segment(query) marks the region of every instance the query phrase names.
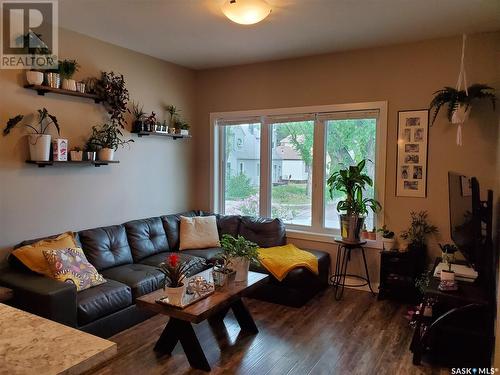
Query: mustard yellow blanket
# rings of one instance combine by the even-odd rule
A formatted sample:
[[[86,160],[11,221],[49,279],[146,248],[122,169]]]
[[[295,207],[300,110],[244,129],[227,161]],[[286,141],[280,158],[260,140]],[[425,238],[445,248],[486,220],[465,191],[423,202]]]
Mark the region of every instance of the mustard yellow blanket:
[[[300,267],[304,267],[308,269],[313,273],[318,274],[318,260],[312,253],[298,249],[295,245],[291,244],[268,248],[259,248],[258,250],[260,262],[274,277],[280,281],[282,281],[291,270]]]

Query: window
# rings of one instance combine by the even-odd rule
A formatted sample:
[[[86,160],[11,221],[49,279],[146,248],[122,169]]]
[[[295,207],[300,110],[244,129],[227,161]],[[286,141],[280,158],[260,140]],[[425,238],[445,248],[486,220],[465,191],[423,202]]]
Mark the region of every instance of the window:
[[[374,180],[374,187],[366,189],[365,196],[377,198],[383,205],[383,194],[376,194],[384,191],[385,179],[385,146],[387,115],[385,102],[366,103],[240,112],[216,113],[211,115],[213,130],[212,144],[214,152],[212,156],[214,171],[212,202],[214,211],[227,214],[256,215],[281,218],[293,233],[309,233],[313,235],[330,235],[339,233],[339,221],[336,206],[343,195],[335,191],[331,197],[326,181],[333,172],[358,162],[362,159],[368,159],[366,172]],[[384,224],[371,213],[366,218],[367,227]]]

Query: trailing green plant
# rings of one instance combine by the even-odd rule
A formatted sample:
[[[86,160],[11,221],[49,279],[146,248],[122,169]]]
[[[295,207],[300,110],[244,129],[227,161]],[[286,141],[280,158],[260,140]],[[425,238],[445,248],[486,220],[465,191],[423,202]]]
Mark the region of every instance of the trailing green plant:
[[[123,147],[134,141],[133,139],[124,140],[121,138],[123,135],[120,128],[117,124],[110,123],[106,123],[99,126],[92,126],[92,133],[86,144],[86,149],[89,151],[93,150],[97,150],[101,148],[109,148],[117,150],[119,146]]]
[[[59,61],[58,68],[58,72],[63,79],[71,79],[75,73],[79,70],[80,66],[77,62],[76,60],[66,59],[65,60]]]
[[[102,72],[96,88],[97,92],[101,99],[110,117],[110,122],[113,124],[118,126],[123,129],[125,126],[125,113],[129,112],[127,106],[129,99],[129,92],[126,87],[124,77],[122,74],[116,74],[113,72]]]
[[[134,117],[134,121],[139,121],[144,119],[145,113],[143,109],[143,105],[139,103],[133,102],[132,101],[132,106],[131,113],[133,116]]]
[[[435,226],[428,223],[428,215],[427,211],[421,211],[417,212],[411,211],[410,213],[411,219],[411,223],[409,228],[400,233],[401,238],[408,242],[408,247],[418,249],[426,246],[426,240],[428,236],[438,233],[438,228]]]
[[[454,111],[456,111],[460,105],[465,105],[467,111],[473,100],[482,99],[488,99],[492,102],[493,109],[495,109],[496,97],[494,93],[488,90],[494,90],[493,88],[484,84],[472,84],[467,90],[467,94],[465,90],[458,90],[452,87],[447,86],[440,90],[434,92],[434,97],[430,104],[430,110],[434,109],[431,121],[431,125],[433,125],[436,119],[438,113],[443,106],[448,105],[447,112],[447,119],[451,122]]]
[[[56,129],[58,134],[60,134],[60,128],[56,116],[50,114],[46,108],[42,108],[37,110],[37,114],[38,120],[36,124],[22,124],[27,128],[31,129],[33,132],[33,134],[46,134],[47,131],[50,125],[53,125]],[[4,136],[9,134],[11,130],[15,128],[24,118],[24,115],[19,114],[12,118],[8,119],[6,126],[3,131]]]
[[[258,245],[244,238],[243,236],[239,235],[236,237],[226,234],[224,234],[220,242],[224,253],[231,258],[241,257],[245,258],[254,263],[258,263],[259,256],[258,255]]]
[[[386,225],[383,225],[381,229],[380,227],[377,231],[377,232],[381,233],[383,238],[390,239],[394,238],[395,234],[394,232],[389,230]]]
[[[431,276],[431,271],[426,271],[420,275],[415,281],[415,286],[422,295],[426,293],[425,292],[430,282]]]
[[[338,202],[337,207],[337,212],[345,211],[349,215],[364,215],[368,214],[368,208],[375,212],[379,211],[381,207],[380,203],[376,200],[372,198],[363,198],[363,194],[365,190],[366,186],[373,186],[373,180],[366,174],[362,172],[366,164],[366,160],[362,160],[356,165],[350,166],[346,169],[342,169],[333,173],[327,180],[327,184],[329,188],[330,195],[333,200],[334,191],[342,191],[347,198]]]

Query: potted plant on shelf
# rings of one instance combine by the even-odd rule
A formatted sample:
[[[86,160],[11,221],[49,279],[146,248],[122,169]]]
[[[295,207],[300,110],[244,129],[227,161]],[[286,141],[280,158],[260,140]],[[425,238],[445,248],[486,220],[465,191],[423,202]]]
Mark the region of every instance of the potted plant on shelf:
[[[121,130],[118,125],[105,123],[105,124],[98,126],[92,126],[92,133],[87,143],[87,149],[89,146],[93,149],[97,149],[98,159],[102,161],[112,161],[114,157],[114,153],[120,145],[123,147],[134,141],[132,139],[124,140],[121,138],[123,135]]]
[[[394,249],[395,239],[395,233],[392,231],[388,229],[386,225],[383,225],[383,227],[378,229],[378,232],[381,233],[382,237],[383,248],[384,250],[389,251]]]
[[[177,109],[176,106],[172,105],[168,105],[165,109],[169,114],[170,119],[169,124],[169,128],[171,129],[175,129],[174,125],[175,119],[179,116],[180,110]]]
[[[95,161],[96,160],[96,156],[98,149],[98,147],[93,143],[93,139],[90,137],[87,141],[84,147],[84,154],[85,160],[91,161]]]
[[[110,123],[118,125],[122,130],[125,126],[125,113],[130,111],[127,107],[129,99],[129,92],[125,84],[124,76],[120,74],[116,74],[113,72],[101,72],[101,78],[97,82],[95,90],[101,99],[110,117]]]
[[[72,78],[74,74],[78,71],[80,66],[75,60],[66,59],[59,62],[59,66],[58,68],[59,74],[62,79],[62,88],[66,90],[72,91],[76,91],[76,81]]]
[[[409,228],[401,233],[400,237],[407,242],[407,249],[411,251],[413,250],[420,251],[425,251],[427,246],[427,237],[438,232],[437,227],[428,223],[428,215],[427,211],[422,211],[418,212],[410,211],[411,223]]]
[[[189,135],[189,133],[190,125],[185,121],[179,117],[177,117],[174,122],[174,124],[175,134],[179,134],[185,136]]]
[[[77,146],[75,148],[74,146],[70,152],[70,160],[73,161],[82,161],[83,159],[83,151],[81,147]]]
[[[236,272],[235,281],[247,281],[250,262],[254,262],[258,263],[259,260],[258,255],[258,245],[246,239],[240,235],[236,238],[226,234],[222,236],[221,242],[221,246],[224,252],[230,257],[233,268]]]
[[[50,114],[45,107],[37,111],[37,115],[38,119],[36,125],[24,124],[24,126],[33,132],[28,135],[28,139],[30,154],[30,160],[35,161],[49,161],[50,155],[51,135],[46,133],[52,124],[56,129],[59,136],[60,134],[60,128],[56,116]],[[10,119],[9,119],[3,131],[4,136],[9,134],[11,130],[17,126],[25,117],[22,115],[18,115]]]
[[[494,93],[492,92],[493,88],[483,84],[473,84],[466,90],[458,90],[452,87],[445,87],[442,89],[434,92],[434,97],[430,104],[430,111],[434,108],[434,112],[432,116],[431,125],[435,122],[438,113],[443,106],[448,105],[447,112],[447,117],[450,122],[454,124],[464,123],[468,119],[473,101],[480,99],[490,99],[494,110],[496,98]]]
[[[156,114],[153,110],[149,116],[146,116],[145,121],[144,119],[145,130],[151,132],[155,132],[156,130],[157,119]]]
[[[44,74],[42,71],[35,69],[31,69],[27,71],[26,72],[26,77],[28,84],[33,85],[42,85],[44,80]]]
[[[145,113],[143,109],[143,105],[142,105],[138,103],[132,102],[132,107],[131,112],[133,116],[133,124],[132,126],[133,132],[137,133],[141,131],[144,131],[144,123]]]
[[[215,262],[214,267],[212,272],[215,286],[219,286],[221,287],[225,285],[230,281],[235,279],[236,272],[231,267],[231,254],[229,251],[223,250],[218,256]]]
[[[195,262],[182,262],[178,254],[172,253],[167,258],[165,262],[160,263],[158,270],[163,273],[164,277],[162,282],[163,290],[165,291],[168,298],[168,302],[173,305],[180,306],[182,305],[182,301],[185,291],[184,279],[188,276],[190,270],[199,263]]]
[[[370,198],[364,198],[363,196],[366,186],[372,186],[373,182],[371,178],[362,171],[365,167],[366,161],[362,160],[356,165],[335,172],[328,178],[327,183],[332,200],[335,190],[345,193],[346,199],[338,202],[337,209],[339,213],[341,225],[341,234],[343,241],[353,243],[359,242],[360,238],[360,232],[369,208],[374,212],[380,211],[381,207],[380,203],[374,199]]]

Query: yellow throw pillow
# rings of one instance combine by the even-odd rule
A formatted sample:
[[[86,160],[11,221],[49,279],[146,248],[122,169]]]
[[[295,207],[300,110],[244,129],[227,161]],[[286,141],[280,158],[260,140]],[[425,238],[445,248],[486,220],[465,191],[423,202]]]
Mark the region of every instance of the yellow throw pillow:
[[[31,270],[38,273],[51,277],[52,273],[45,257],[43,253],[44,250],[71,248],[77,247],[76,241],[72,232],[66,232],[53,239],[47,239],[39,241],[33,244],[21,247],[13,251],[12,254]]]
[[[218,231],[215,216],[209,216],[187,217],[181,216],[180,221],[180,241],[179,250],[197,249],[201,249],[220,246]]]

